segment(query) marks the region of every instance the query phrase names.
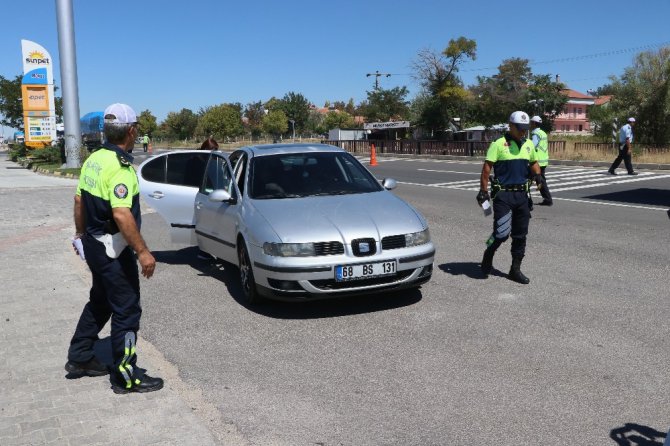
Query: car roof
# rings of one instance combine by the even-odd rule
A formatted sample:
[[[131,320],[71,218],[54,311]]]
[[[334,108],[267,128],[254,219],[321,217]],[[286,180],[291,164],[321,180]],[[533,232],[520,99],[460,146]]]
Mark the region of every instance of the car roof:
[[[255,156],[261,156],[281,154],[303,153],[324,152],[345,152],[344,150],[336,146],[324,144],[308,144],[288,143],[286,144],[269,144],[249,146],[242,148],[251,152]]]

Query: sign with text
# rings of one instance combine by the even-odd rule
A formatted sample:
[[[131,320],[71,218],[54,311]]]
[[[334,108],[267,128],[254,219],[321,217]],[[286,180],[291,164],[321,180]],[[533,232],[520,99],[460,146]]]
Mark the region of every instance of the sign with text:
[[[49,104],[48,85],[22,85],[22,97],[24,113],[25,115],[27,111],[49,111]]]
[[[402,128],[410,128],[410,121],[393,121],[391,122],[386,122],[364,123],[364,129],[377,130],[393,129]]]
[[[44,147],[56,139],[55,116],[55,104],[53,78],[53,61],[48,51],[37,43],[27,40],[21,40],[23,62],[22,97],[24,121],[25,139],[26,145],[30,147]]]

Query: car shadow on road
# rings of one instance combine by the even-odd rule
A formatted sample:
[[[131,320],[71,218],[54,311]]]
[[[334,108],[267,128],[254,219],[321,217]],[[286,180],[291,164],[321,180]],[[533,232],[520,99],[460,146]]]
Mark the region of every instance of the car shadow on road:
[[[415,304],[423,298],[420,289],[414,289],[377,293],[361,296],[347,296],[338,298],[298,302],[287,302],[268,300],[256,305],[248,305],[245,301],[239,278],[237,267],[217,259],[205,260],[198,259],[197,255],[198,251],[196,247],[189,247],[174,251],[158,251],[152,253],[157,262],[174,265],[189,265],[200,273],[214,278],[222,282],[234,300],[251,311],[264,316],[280,319],[312,319],[336,317],[391,310]]]
[[[583,198],[604,201],[609,201],[623,203],[643,205],[650,205],[662,207],[670,207],[670,194],[666,191],[668,190],[644,188],[640,188],[636,189],[616,192],[586,196]]]
[[[473,279],[485,279],[484,275],[481,270],[480,263],[476,262],[455,262],[451,263],[445,263],[438,266],[441,271],[455,276],[464,275]],[[507,277],[507,275],[496,269],[494,267],[489,275],[501,277]]]
[[[613,429],[610,433],[610,438],[616,442],[620,446],[663,446],[665,443],[667,433],[658,431],[650,427],[633,423],[626,423],[624,426]]]

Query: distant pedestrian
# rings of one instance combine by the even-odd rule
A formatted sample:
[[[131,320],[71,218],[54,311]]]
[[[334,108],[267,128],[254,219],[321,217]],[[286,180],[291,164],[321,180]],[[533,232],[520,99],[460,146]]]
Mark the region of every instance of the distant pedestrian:
[[[200,148],[200,150],[219,150],[219,146],[215,139],[211,136],[205,140],[202,144]]]
[[[141,217],[138,179],[132,165],[133,158],[128,154],[133,148],[138,132],[137,114],[128,105],[115,103],[104,111],[104,134],[107,142],[91,154],[82,167],[74,201],[75,238],[80,239],[85,253],[85,259],[92,274],[92,287],[70,344],[65,369],[72,374],[98,376],[107,374],[108,370],[94,355],[93,347],[99,333],[111,318],[111,340],[113,363],[111,382],[114,393],[145,392],[157,391],[163,387],[163,379],[147,376],[136,364],[136,339],[142,311],[140,303],[140,285],[137,263],[139,259],[142,275],[149,279],[154,274],[155,260],[140,233]]]
[[[622,126],[619,133],[619,154],[607,172],[612,175],[618,174],[614,170],[618,168],[623,159],[626,168],[629,175],[637,175],[637,172],[633,171],[632,160],[633,127],[635,124],[635,118],[630,117],[625,125]]]
[[[541,174],[543,183],[540,189],[540,193],[544,200],[538,204],[545,206],[553,206],[553,200],[549,189],[546,182],[545,172],[549,163],[548,146],[548,137],[546,132],[539,127],[543,120],[538,116],[533,116],[530,121],[531,137],[532,142],[535,148],[537,160],[539,166],[541,170]]]
[[[147,152],[149,143],[150,143],[150,139],[148,135],[149,134],[145,134],[142,141],[143,143],[143,151],[146,152]]]

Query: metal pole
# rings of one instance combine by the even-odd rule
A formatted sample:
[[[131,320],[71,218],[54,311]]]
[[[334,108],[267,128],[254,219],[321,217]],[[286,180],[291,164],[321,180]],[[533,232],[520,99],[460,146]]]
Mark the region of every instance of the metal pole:
[[[76,64],[76,55],[73,12],[72,0],[56,0],[58,39],[62,92],[63,101],[64,135],[66,162],[68,168],[80,167],[79,151],[81,146],[80,114],[78,92],[78,82]]]

